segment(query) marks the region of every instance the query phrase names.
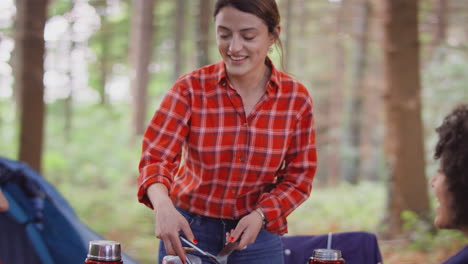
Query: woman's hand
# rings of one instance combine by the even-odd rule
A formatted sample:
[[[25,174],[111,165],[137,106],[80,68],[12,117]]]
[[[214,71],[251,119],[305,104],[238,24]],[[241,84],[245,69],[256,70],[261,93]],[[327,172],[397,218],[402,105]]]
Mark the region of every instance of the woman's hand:
[[[164,243],[166,251],[168,255],[176,255],[185,262],[185,252],[182,246],[181,241],[179,235],[179,231],[182,231],[187,239],[195,243],[196,245],[197,240],[194,240],[194,236],[190,228],[189,224],[186,219],[171,205],[166,207],[160,207],[154,210],[155,214],[155,234],[157,238],[161,239]]]
[[[168,189],[162,184],[157,183],[150,186],[147,191],[148,196],[152,203],[154,208],[155,220],[155,236],[163,241],[165,246],[166,252],[169,255],[177,255],[186,264],[185,250],[183,249],[179,235],[179,232],[182,231],[187,239],[195,243],[197,243],[187,220],[177,211],[168,195]]]
[[[239,250],[245,249],[248,245],[254,243],[263,225],[263,218],[258,212],[252,211],[251,213],[243,217],[239,222],[234,230],[231,230],[231,232],[226,234],[227,240],[229,242],[239,241],[239,244],[237,248]]]

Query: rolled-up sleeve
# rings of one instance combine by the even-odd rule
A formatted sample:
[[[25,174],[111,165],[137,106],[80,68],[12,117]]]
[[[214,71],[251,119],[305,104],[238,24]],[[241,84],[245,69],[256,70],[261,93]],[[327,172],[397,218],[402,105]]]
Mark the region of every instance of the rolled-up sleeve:
[[[151,185],[157,183],[163,183],[170,191],[174,176],[178,171],[181,158],[181,149],[188,132],[188,123],[191,115],[190,108],[189,92],[186,85],[179,79],[169,91],[163,99],[159,108],[154,115],[144,134],[142,145],[142,153],[139,164],[138,191],[138,200],[142,203],[151,208],[153,207],[147,195],[147,188]]]
[[[267,223],[265,229],[271,232],[281,234],[287,233],[287,222],[286,217],[309,197],[312,189],[312,183],[317,167],[317,155],[315,139],[314,120],[312,108],[312,102],[310,98],[303,106],[298,115],[296,127],[291,143],[287,153],[285,166],[278,178],[280,178],[276,186],[269,192],[262,194],[259,200],[259,206],[264,213]]]

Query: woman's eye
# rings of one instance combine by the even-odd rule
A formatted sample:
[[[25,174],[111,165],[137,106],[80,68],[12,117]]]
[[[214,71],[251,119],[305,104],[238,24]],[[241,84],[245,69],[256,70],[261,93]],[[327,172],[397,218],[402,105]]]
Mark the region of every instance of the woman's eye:
[[[256,37],[254,36],[244,36],[244,39],[249,41],[254,39]]]
[[[222,39],[226,39],[229,38],[229,35],[220,35],[218,36]]]

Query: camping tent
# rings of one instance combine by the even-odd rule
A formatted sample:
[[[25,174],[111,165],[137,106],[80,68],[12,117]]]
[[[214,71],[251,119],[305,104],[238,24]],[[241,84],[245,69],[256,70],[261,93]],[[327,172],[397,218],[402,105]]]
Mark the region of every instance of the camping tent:
[[[104,238],[93,231],[79,220],[72,208],[56,189],[35,171],[23,163],[10,160],[0,157],[0,186],[10,205],[8,211],[0,214],[0,264],[57,264],[61,263],[74,264],[83,264],[87,254],[89,241],[94,240],[103,240]],[[138,264],[124,253],[123,260],[125,264]]]

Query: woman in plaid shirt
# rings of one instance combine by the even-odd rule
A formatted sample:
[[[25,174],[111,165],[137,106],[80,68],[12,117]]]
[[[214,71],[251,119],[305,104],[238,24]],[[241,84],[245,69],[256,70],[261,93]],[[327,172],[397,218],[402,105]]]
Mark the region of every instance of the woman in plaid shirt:
[[[267,55],[271,45],[279,44],[280,18],[275,0],[217,0],[214,13],[217,45],[222,59],[219,63],[206,66],[180,77],[166,95],[151,121],[144,135],[141,160],[139,165],[138,200],[153,209],[155,214],[155,235],[161,239],[159,256],[160,260],[167,254],[179,256],[185,262],[185,257],[179,233],[216,256],[226,242],[238,242],[238,250],[229,257],[229,263],[283,263],[282,248],[280,236],[287,232],[286,217],[310,195],[317,162],[312,104],[312,100],[307,90],[302,84],[276,69]]]

